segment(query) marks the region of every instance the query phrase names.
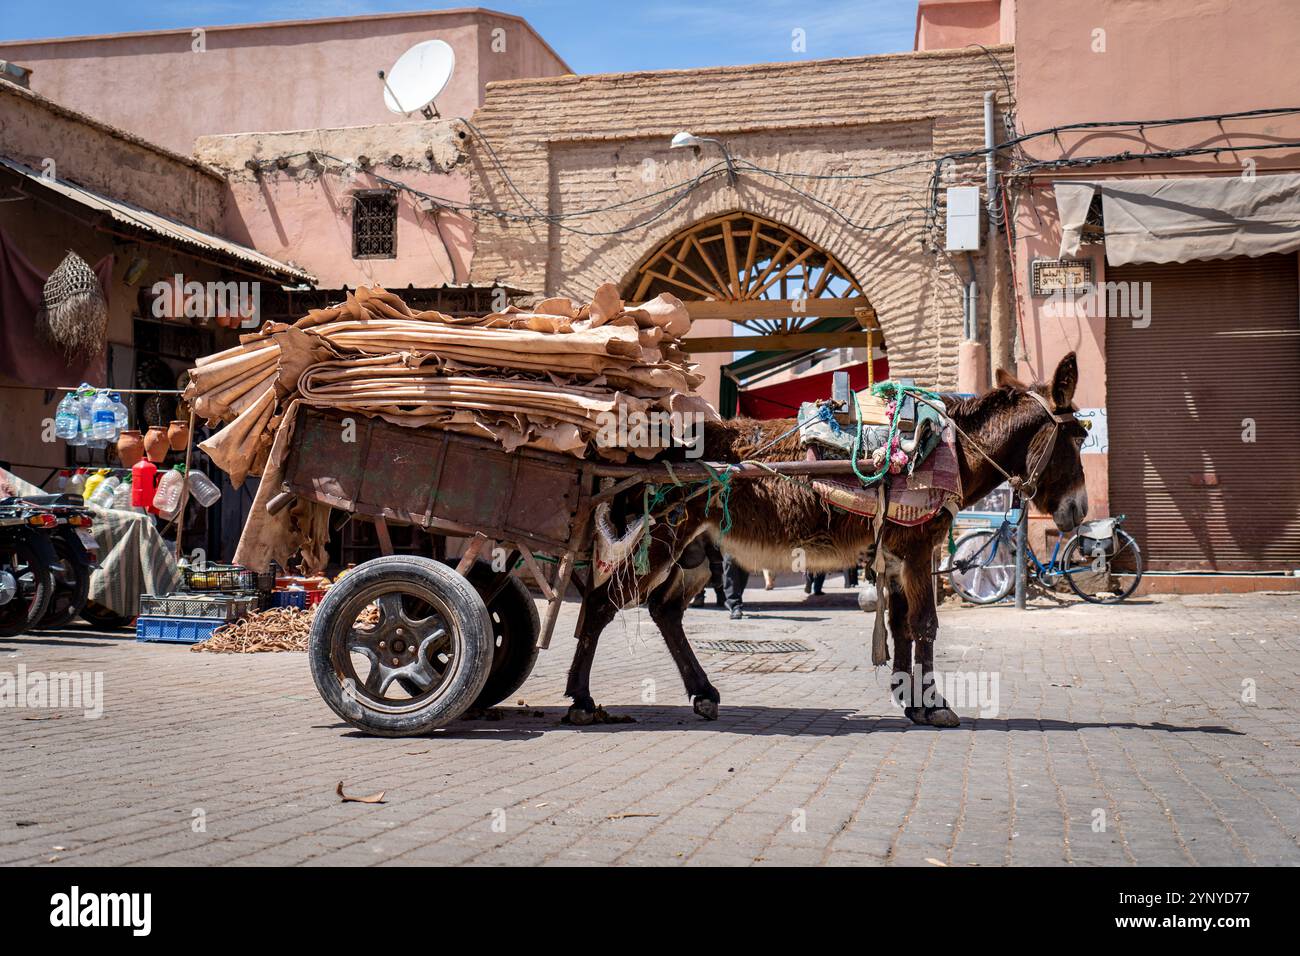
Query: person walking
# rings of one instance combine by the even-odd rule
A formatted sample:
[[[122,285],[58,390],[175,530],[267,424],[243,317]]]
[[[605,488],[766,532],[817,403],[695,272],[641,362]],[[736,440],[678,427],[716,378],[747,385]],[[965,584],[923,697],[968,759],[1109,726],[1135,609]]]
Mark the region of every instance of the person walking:
[[[723,558],[723,582],[726,605],[730,612],[730,620],[739,620],[744,617],[743,606],[743,595],[749,579],[749,572],[739,564],[732,555],[726,554]]]

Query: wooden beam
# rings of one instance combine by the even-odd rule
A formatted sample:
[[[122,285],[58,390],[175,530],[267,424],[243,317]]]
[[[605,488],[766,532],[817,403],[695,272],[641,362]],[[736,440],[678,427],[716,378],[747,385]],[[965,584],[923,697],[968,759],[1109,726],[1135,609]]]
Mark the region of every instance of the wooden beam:
[[[865,348],[869,344],[876,346],[883,344],[883,336],[873,330],[852,330],[832,333],[793,333],[765,335],[687,338],[682,343],[683,350],[691,354],[742,351],[799,351],[846,347]]]
[[[859,310],[868,311],[873,319],[875,314],[867,299],[860,297],[846,298],[812,298],[805,300],[765,299],[743,300],[739,302],[710,300],[684,302],[692,320],[715,319],[726,319],[737,322],[761,318],[779,319],[794,316],[805,316],[813,318],[859,318]],[[627,305],[629,309],[637,306]]]

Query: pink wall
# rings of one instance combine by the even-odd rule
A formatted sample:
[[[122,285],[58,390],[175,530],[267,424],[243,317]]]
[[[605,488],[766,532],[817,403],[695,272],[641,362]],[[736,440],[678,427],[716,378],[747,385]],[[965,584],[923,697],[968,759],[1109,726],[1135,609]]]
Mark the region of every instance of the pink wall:
[[[388,70],[399,55],[416,42],[437,37],[449,42],[456,54],[457,68],[437,107],[445,117],[469,116],[481,101],[487,80],[563,74],[569,69],[524,20],[515,17],[470,9],[205,28],[201,53],[194,49],[197,42],[189,30],[38,41],[0,43],[0,56],[33,69],[31,88],[50,98],[188,155],[199,135],[254,131],[296,130],[394,122],[397,117],[386,109],[377,70]]]
[[[1294,52],[1300,45],[1300,23],[1293,0],[1187,0],[1177,3],[1131,0],[1024,0],[1015,6],[1017,120],[1022,133],[1073,123],[1168,118],[1298,105]],[[1030,260],[1058,256],[1060,236],[1052,182],[1062,179],[1242,174],[1241,156],[1224,153],[1193,158],[1143,161],[1036,173],[1015,195],[1015,280],[1024,333],[1019,373],[1026,378],[1046,379],[1065,352],[1077,351],[1082,375],[1075,402],[1082,407],[1106,407],[1106,320],[1077,314],[1051,315],[1045,299],[1028,294]],[[1003,157],[1003,167],[1026,161],[1231,144],[1300,140],[1300,117],[1287,116],[1129,130],[1067,132],[1026,142],[1020,158]],[[1085,456],[1092,514],[1108,514],[1107,455]],[[1252,153],[1259,172],[1300,169],[1300,152],[1279,149]],[[1093,260],[1095,281],[1106,281],[1103,248],[1084,244],[1079,255]]]
[[[918,0],[914,49],[918,51],[962,48],[975,44],[990,46],[1014,42],[1014,0]]]

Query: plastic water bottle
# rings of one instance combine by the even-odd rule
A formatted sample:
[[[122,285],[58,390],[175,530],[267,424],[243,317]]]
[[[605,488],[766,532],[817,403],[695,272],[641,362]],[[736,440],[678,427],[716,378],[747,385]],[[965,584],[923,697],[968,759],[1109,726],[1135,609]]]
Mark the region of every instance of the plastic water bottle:
[[[110,507],[115,510],[130,511],[132,506],[132,486],[129,474],[118,486],[114,491]]]
[[[76,407],[79,419],[79,439],[78,444],[85,444],[94,439],[93,430],[93,418],[92,407],[94,391],[88,384],[84,383],[78,388]]]
[[[86,474],[84,469],[77,469],[70,478],[65,488],[65,494],[81,495],[84,489],[86,478]]]
[[[115,415],[116,423],[116,430],[119,435],[122,430],[129,428],[129,411],[126,405],[122,402],[121,394],[117,392],[113,392],[110,396]]]
[[[200,471],[188,472],[187,480],[191,496],[203,507],[207,508],[214,504],[220,499],[221,495],[219,488],[207,475]]]
[[[166,472],[159,481],[153,501],[153,507],[156,512],[165,518],[172,518],[179,509],[182,491],[185,483],[185,473],[182,466],[178,466]]]
[[[79,418],[76,408],[74,393],[68,392],[58,405],[55,418],[55,436],[65,441],[76,438],[79,430]]]
[[[95,396],[91,404],[92,426],[91,436],[93,441],[104,442],[115,440],[117,428],[117,416],[111,399],[107,390],[100,390]]]
[[[88,503],[93,506],[106,509],[113,507],[113,500],[122,482],[117,476],[113,475],[104,479],[89,496]]]

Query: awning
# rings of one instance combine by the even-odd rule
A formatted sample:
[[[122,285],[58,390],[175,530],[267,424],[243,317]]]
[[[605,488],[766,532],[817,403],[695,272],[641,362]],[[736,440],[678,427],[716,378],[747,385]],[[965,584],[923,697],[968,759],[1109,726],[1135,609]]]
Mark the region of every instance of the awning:
[[[1238,176],[1054,183],[1062,231],[1060,253],[1063,258],[1077,255],[1084,221],[1094,195],[1100,193],[1105,227],[1106,260],[1109,265],[1180,262],[1285,253],[1300,249],[1300,174],[1245,177]]]
[[[867,364],[862,362],[827,371],[808,375],[766,386],[745,389],[738,394],[739,415],[759,419],[791,418],[796,416],[801,404],[831,397],[834,372],[848,372],[850,387],[857,392],[868,388]],[[888,378],[888,359],[882,356],[874,360],[874,381],[878,382]]]
[[[290,284],[306,283],[315,284],[316,278],[307,271],[264,255],[255,250],[121,200],[112,199],[64,180],[49,178],[5,157],[0,157],[0,171],[6,171],[22,179],[24,188],[33,187],[27,194],[47,200],[72,212],[78,207],[106,217],[115,229],[131,234],[157,237],[178,248],[192,252],[202,258],[210,258],[243,272]]]

